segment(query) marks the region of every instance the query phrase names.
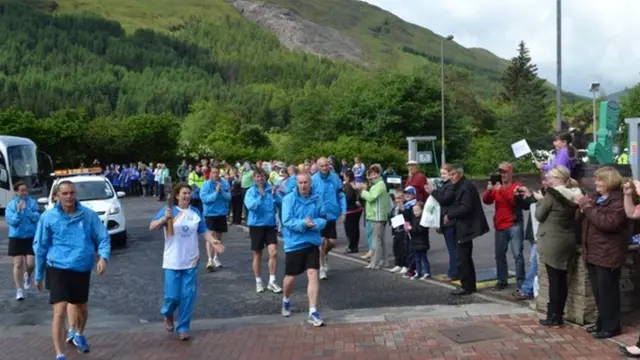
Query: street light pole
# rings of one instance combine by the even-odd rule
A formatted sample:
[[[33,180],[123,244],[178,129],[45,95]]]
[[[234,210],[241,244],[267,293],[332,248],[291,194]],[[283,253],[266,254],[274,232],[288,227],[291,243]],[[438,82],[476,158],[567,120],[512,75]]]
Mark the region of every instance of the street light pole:
[[[556,97],[557,113],[556,126],[556,130],[560,132],[562,125],[562,82],[562,23],[561,18],[562,2],[561,0],[557,0],[557,15],[556,13],[557,21],[557,74]]]
[[[445,101],[444,78],[444,43],[446,39],[450,41],[454,38],[451,34],[445,38],[441,39],[441,84],[441,163],[443,166],[446,162],[445,153]]]
[[[596,94],[599,92],[600,88],[600,83],[596,82],[592,82],[590,89],[590,93],[591,91],[593,95],[593,123],[592,127],[593,137],[594,144],[597,140],[597,127],[596,98]]]

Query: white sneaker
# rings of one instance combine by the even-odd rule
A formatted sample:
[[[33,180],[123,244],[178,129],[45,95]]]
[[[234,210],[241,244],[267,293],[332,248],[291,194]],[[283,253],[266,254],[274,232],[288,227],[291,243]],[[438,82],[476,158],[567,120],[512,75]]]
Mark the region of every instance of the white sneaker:
[[[265,290],[262,282],[256,282],[256,292],[259,293],[263,293]]]
[[[420,280],[425,280],[429,278],[430,276],[431,275],[427,273],[425,274],[421,277],[420,276]]]
[[[282,305],[282,309],[281,312],[284,317],[289,317],[291,314],[291,303],[290,301],[288,302],[283,301]]]
[[[31,288],[32,284],[32,276],[30,276],[26,271],[24,274],[24,285],[23,285],[25,290],[29,290]]]
[[[270,282],[267,287],[268,290],[273,292],[277,294],[282,292],[282,288],[277,284],[274,282]]]
[[[415,275],[414,274],[411,278],[410,276],[410,280],[415,280],[419,278],[419,276],[416,272]]]
[[[319,271],[319,278],[320,280],[324,280],[328,279],[327,273],[325,268],[321,268]]]
[[[406,274],[408,272],[408,268],[406,267],[402,267],[399,272],[402,275]]]
[[[393,273],[397,273],[397,272],[401,271],[402,268],[399,266],[395,266],[395,267],[389,270],[389,271]]]
[[[16,292],[16,300],[21,301],[25,299],[24,293],[23,289],[17,289]]]
[[[222,264],[218,257],[214,257],[213,262],[213,264],[215,268],[219,268],[222,267]]]

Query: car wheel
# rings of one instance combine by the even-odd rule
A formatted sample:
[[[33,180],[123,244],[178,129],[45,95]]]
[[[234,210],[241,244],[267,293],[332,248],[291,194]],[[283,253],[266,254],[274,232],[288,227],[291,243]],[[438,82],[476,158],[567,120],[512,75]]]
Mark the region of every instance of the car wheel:
[[[127,246],[127,242],[128,236],[126,231],[116,234],[111,237],[111,244],[113,248],[124,248]]]

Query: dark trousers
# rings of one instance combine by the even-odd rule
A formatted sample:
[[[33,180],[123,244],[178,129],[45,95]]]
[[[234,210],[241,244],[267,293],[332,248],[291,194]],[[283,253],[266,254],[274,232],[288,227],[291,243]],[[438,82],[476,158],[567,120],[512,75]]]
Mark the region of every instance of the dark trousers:
[[[457,256],[457,271],[459,280],[460,280],[462,289],[471,292],[476,292],[476,276],[475,267],[472,256],[473,252],[473,242],[470,241],[462,243],[458,242],[456,250]]]
[[[242,204],[244,212],[244,218],[246,219],[248,216],[248,210],[244,204],[244,200],[247,192],[249,188],[242,188]]]
[[[159,197],[158,201],[164,201],[166,200],[165,185],[163,184],[158,184],[158,197]]]
[[[598,317],[595,325],[603,332],[617,333],[621,331],[620,316],[621,307],[619,283],[621,271],[621,268],[614,269],[606,268],[587,263],[587,270],[598,313]]]
[[[240,194],[232,195],[231,200],[232,223],[237,225],[241,224],[242,217],[243,203],[243,195],[241,192]]]
[[[562,318],[564,314],[564,310],[568,294],[568,275],[566,270],[557,269],[545,264],[548,280],[549,287],[548,292],[549,300],[547,314],[549,318]]]
[[[405,239],[406,235],[405,232],[399,232],[397,233],[392,233],[393,241],[393,252],[395,260],[395,266],[403,267],[407,267],[407,258],[405,250]]]
[[[403,240],[404,238],[404,244],[405,266],[407,267],[409,271],[413,271],[416,269],[416,265],[414,259],[414,251],[412,243],[410,237],[404,235]]]
[[[449,257],[449,264],[447,274],[449,278],[453,279],[457,279],[457,265],[456,244],[456,240],[455,227],[453,226],[443,227],[442,230],[446,245]]]
[[[350,250],[354,251],[358,251],[360,235],[360,225],[359,221],[362,214],[362,211],[355,212],[346,214],[344,226],[346,235],[348,239],[348,246]]]

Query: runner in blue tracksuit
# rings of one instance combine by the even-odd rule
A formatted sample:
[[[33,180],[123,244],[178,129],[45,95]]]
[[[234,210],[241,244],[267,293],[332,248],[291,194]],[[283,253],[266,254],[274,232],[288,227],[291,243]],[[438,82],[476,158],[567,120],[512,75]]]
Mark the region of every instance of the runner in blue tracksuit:
[[[309,305],[308,322],[315,326],[320,326],[324,324],[316,308],[319,289],[318,274],[320,263],[320,246],[322,242],[321,233],[327,222],[322,198],[311,192],[311,178],[307,172],[297,175],[297,189],[285,196],[282,207],[285,260],[285,279],[283,283],[284,291],[283,295],[282,315],[287,317],[291,315],[291,304],[290,297],[293,291],[293,286],[296,276],[306,272],[308,280],[307,290]]]
[[[316,174],[312,176],[312,193],[316,194],[322,198],[326,215],[327,224],[322,233],[323,241],[320,251],[320,279],[327,279],[328,266],[327,261],[327,255],[335,246],[337,235],[336,223],[339,218],[343,224],[347,212],[345,195],[343,191],[343,185],[341,180],[337,174],[331,170],[329,160],[325,158],[320,158],[317,162],[319,170]]]
[[[211,167],[209,180],[204,182],[200,191],[200,198],[203,204],[203,213],[208,229],[213,232],[216,239],[222,242],[222,233],[226,233],[228,229],[227,217],[229,212],[229,205],[231,198],[229,182],[220,177],[220,170],[216,167]],[[222,265],[212,244],[207,242],[206,248],[208,257],[208,262],[206,268],[207,271],[212,271],[216,268]]]
[[[245,196],[244,203],[248,211],[247,224],[249,228],[249,234],[251,241],[251,249],[253,252],[253,269],[256,281],[256,291],[260,293],[264,292],[264,288],[261,276],[261,269],[262,253],[265,247],[267,248],[269,255],[268,265],[270,274],[267,289],[275,293],[279,293],[283,291],[276,281],[277,249],[277,234],[276,213],[278,204],[281,203],[282,198],[277,188],[272,186],[266,182],[266,176],[265,172],[262,168],[258,168],[253,172],[254,183],[247,191]]]
[[[31,289],[32,277],[34,263],[33,242],[39,217],[39,206],[34,198],[28,197],[28,187],[24,182],[19,181],[13,186],[16,196],[7,204],[5,218],[9,227],[8,237],[9,237],[8,255],[13,258],[13,277],[16,288],[16,299],[19,301],[24,300],[24,290]]]
[[[53,306],[53,328],[58,330],[52,334],[55,349],[57,353],[57,360],[66,359],[63,352],[64,342],[64,323],[67,305],[74,306],[76,315],[76,327],[72,342],[80,352],[89,352],[89,347],[83,334],[88,314],[87,306],[91,271],[94,265],[96,247],[100,258],[97,264],[97,271],[100,275],[106,270],[111,248],[109,235],[103,223],[95,212],[81,205],[76,199],[76,191],[72,182],[64,181],[57,185],[57,202],[54,208],[42,214],[35,235],[33,247],[35,255],[35,286],[40,290],[45,271],[45,265],[47,265],[47,282],[50,292],[50,302]]]

